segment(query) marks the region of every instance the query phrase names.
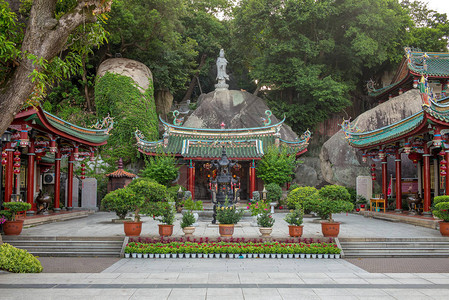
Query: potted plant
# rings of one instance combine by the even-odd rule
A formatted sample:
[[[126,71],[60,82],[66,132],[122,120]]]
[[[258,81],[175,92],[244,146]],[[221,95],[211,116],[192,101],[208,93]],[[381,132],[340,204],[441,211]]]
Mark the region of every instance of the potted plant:
[[[15,215],[19,212],[28,210],[31,208],[31,204],[24,202],[4,202],[3,205],[5,210],[0,211],[0,215],[4,217],[6,220],[3,225],[3,230],[6,235],[18,235],[22,232],[23,226],[23,220],[17,220]]]
[[[159,221],[163,224],[158,224],[160,237],[161,236],[171,236],[173,233],[173,229],[174,225],[173,225],[175,218],[175,210],[173,206],[169,203],[167,202],[159,202],[157,203],[156,203],[153,210],[153,219]]]
[[[219,231],[220,235],[224,237],[229,237],[233,235],[234,229],[234,225],[242,218],[244,211],[235,207],[235,205],[230,205],[227,197],[223,205],[217,207],[217,214],[216,218],[219,223]]]
[[[195,218],[192,212],[192,211],[189,210],[184,213],[180,224],[185,236],[192,236],[195,230],[195,227],[191,226],[195,223]]]
[[[272,216],[272,214],[267,210],[269,209],[266,209],[260,213],[257,217],[257,225],[258,223],[260,233],[262,238],[269,238],[272,232],[272,225],[273,227],[275,221]]]
[[[332,214],[351,211],[353,210],[353,205],[350,201],[349,203],[350,195],[344,187],[336,185],[329,185],[320,189],[318,193],[311,196],[304,201],[304,208],[310,209],[310,210],[315,212],[324,220],[321,224],[323,235],[326,237],[337,237],[339,233],[340,223],[333,221]]]
[[[275,183],[271,183],[266,186],[267,196],[266,195],[268,202],[277,204],[280,199],[281,199],[282,195],[282,188],[277,184]]]
[[[295,209],[290,211],[290,213],[288,213],[284,219],[289,225],[288,224],[289,230],[289,235],[292,237],[301,237],[303,233],[303,210],[300,204],[297,204]]]
[[[435,204],[434,208],[432,211],[435,217],[436,217],[443,220],[439,222],[439,226],[441,235],[445,236],[449,236],[449,202],[440,202],[436,204]]]

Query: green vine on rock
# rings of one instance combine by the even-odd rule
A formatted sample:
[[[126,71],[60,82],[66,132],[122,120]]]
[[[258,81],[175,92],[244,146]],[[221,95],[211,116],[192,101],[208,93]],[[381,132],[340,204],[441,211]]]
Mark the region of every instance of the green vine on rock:
[[[102,147],[101,151],[106,161],[111,165],[115,166],[115,163],[121,156],[125,162],[135,161],[140,156],[135,145],[136,143],[134,132],[136,128],[139,128],[148,140],[156,140],[158,136],[158,123],[155,105],[153,85],[151,81],[149,88],[143,93],[141,93],[136,83],[130,78],[125,76],[107,72],[104,76],[97,80],[95,87],[95,100],[98,116],[103,117],[109,114],[115,118],[114,130],[111,133],[107,146]]]

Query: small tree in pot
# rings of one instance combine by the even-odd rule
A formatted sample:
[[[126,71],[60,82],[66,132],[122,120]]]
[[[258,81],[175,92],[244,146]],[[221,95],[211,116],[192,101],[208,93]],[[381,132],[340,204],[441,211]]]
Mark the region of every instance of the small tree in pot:
[[[272,230],[272,225],[273,227],[275,221],[268,209],[266,207],[257,217],[257,223],[260,228],[259,229],[260,232],[262,236],[262,238],[266,238],[270,237]]]
[[[219,223],[219,231],[221,236],[227,237],[232,236],[234,230],[234,226],[242,217],[245,211],[241,209],[237,209],[235,205],[230,205],[227,197],[223,205],[217,207],[217,214],[216,218]]]
[[[443,236],[449,236],[449,202],[441,202],[437,203],[432,211],[435,217],[436,217],[443,220],[439,222],[440,232]]]
[[[0,211],[0,215],[7,219],[3,225],[3,230],[6,235],[18,235],[22,232],[23,226],[23,220],[17,220],[16,217],[17,213],[22,211],[26,211],[31,208],[31,204],[24,202],[4,202],[3,205],[5,208],[5,210]]]
[[[185,236],[192,236],[194,231],[195,231],[195,227],[192,226],[195,222],[196,221],[192,211],[190,210],[189,210],[184,213],[180,224]]]
[[[288,213],[284,219],[289,225],[289,235],[292,237],[301,237],[303,232],[303,217],[304,213],[301,205],[297,204],[295,209],[290,211],[290,213]]]
[[[332,215],[333,214],[352,211],[354,207],[350,201],[350,195],[344,187],[336,185],[329,185],[320,189],[318,193],[311,196],[304,201],[304,208],[309,209],[317,213],[323,220],[327,220],[327,222],[321,222],[323,234],[326,237],[334,237],[338,236],[340,225],[340,223],[333,220]]]
[[[161,224],[158,224],[160,236],[171,236],[173,233],[173,224],[175,220],[175,208],[170,203],[166,202],[158,202],[152,204],[149,212],[153,215],[153,219],[161,222]]]

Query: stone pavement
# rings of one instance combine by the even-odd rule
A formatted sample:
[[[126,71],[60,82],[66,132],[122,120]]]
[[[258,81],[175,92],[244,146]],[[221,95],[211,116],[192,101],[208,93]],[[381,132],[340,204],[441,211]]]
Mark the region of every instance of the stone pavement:
[[[41,258],[45,264],[78,264],[76,271],[82,271],[84,265],[88,273],[62,273],[16,274],[0,273],[0,299],[173,299],[258,299],[408,299],[447,299],[449,295],[449,270],[444,259],[411,259],[404,261],[397,259],[326,260],[276,259],[152,259],[125,259],[103,262],[99,259],[94,264],[91,258],[78,258],[56,259]],[[439,231],[433,229],[404,224],[364,218],[359,215],[335,215],[335,219],[342,222],[340,237],[440,237]],[[109,222],[115,215],[110,213],[97,213],[86,218],[38,226],[24,229],[22,234],[32,236],[42,235],[55,236],[123,236],[123,225]],[[321,237],[320,224],[313,219],[305,218],[304,237]],[[249,221],[236,228],[235,237],[259,237],[258,227],[252,227]],[[285,214],[275,214],[276,221],[273,234],[277,237],[287,237],[287,224],[282,220]],[[218,237],[217,229],[204,222],[197,227],[196,236]],[[156,236],[157,232],[156,222],[148,218],[144,218],[143,235]],[[175,235],[181,236],[178,214],[175,226]],[[411,264],[421,267],[411,271],[404,267]],[[377,273],[370,273],[370,268]]]
[[[339,238],[362,237],[441,237],[439,230],[401,223],[395,223],[377,219],[366,218],[360,215],[352,214],[335,214],[334,219],[341,222]],[[110,222],[116,217],[114,213],[98,212],[94,214],[84,218],[46,224],[23,229],[22,236],[124,236],[123,224]],[[252,226],[252,219],[245,219],[235,228],[234,237],[258,238],[260,234],[257,226]],[[304,218],[304,232],[303,237],[313,237],[322,238],[321,230],[321,226],[318,219],[314,218]],[[283,219],[286,213],[275,213],[274,217],[276,221],[273,227],[272,237],[284,238],[288,237],[288,228],[287,224]],[[213,225],[208,222],[200,222],[194,234],[196,237],[208,237],[215,238],[219,236],[217,226]],[[143,225],[142,236],[158,236],[158,222],[149,217],[142,217]],[[174,236],[182,236],[183,233],[180,227],[181,214],[177,214],[174,229]]]

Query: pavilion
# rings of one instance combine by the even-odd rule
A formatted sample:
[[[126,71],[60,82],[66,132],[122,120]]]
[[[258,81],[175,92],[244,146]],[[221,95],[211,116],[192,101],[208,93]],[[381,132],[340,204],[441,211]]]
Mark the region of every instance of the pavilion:
[[[192,194],[193,199],[205,200],[210,199],[209,195],[210,183],[216,176],[215,172],[211,167],[211,161],[221,158],[223,146],[229,158],[238,162],[234,167],[232,172],[234,176],[240,178],[240,193],[241,199],[248,199],[252,198],[253,191],[262,190],[263,182],[256,177],[255,162],[261,159],[269,147],[273,146],[285,148],[288,153],[297,157],[306,152],[311,134],[308,130],[297,141],[289,141],[281,139],[280,130],[286,118],[275,124],[252,128],[225,129],[223,123],[221,129],[191,128],[167,123],[160,118],[165,130],[162,140],[153,142],[147,141],[140,131],[136,131],[137,146],[139,151],[147,155],[155,156],[161,148],[164,152],[173,154],[180,159],[180,177],[177,182],[186,187]]]
[[[426,53],[405,48],[405,55],[393,79],[392,84],[377,90],[371,87],[370,95],[375,97],[381,102],[394,97],[414,88],[419,89],[422,105],[420,111],[393,124],[367,132],[363,132],[358,129],[355,121],[351,123],[345,121],[342,126],[350,145],[362,151],[364,162],[368,158],[381,161],[382,167],[382,193],[386,204],[388,185],[387,162],[388,157],[394,158],[396,182],[395,186],[396,202],[396,211],[402,211],[401,159],[401,153],[407,154],[410,160],[418,164],[418,190],[423,198],[423,214],[430,214],[432,193],[435,197],[442,190],[449,196],[449,177],[446,173],[449,156],[449,99],[446,95],[449,83],[449,53]],[[435,172],[430,172],[432,163]]]
[[[42,187],[42,175],[54,167],[54,178],[46,178],[54,181],[54,212],[60,211],[61,161],[63,157],[68,157],[68,177],[66,206],[69,211],[73,208],[72,202],[74,171],[74,163],[85,159],[89,157],[93,159],[97,147],[106,144],[113,125],[112,118],[106,117],[102,122],[95,125],[96,129],[84,128],[74,125],[55,116],[45,111],[40,107],[29,107],[20,111],[15,117],[8,129],[12,135],[10,140],[2,145],[2,154],[3,176],[1,192],[3,201],[8,202],[20,198],[31,204],[32,208],[26,214],[34,214],[36,210],[35,196]],[[81,164],[81,179],[84,179],[85,171],[83,164]]]

